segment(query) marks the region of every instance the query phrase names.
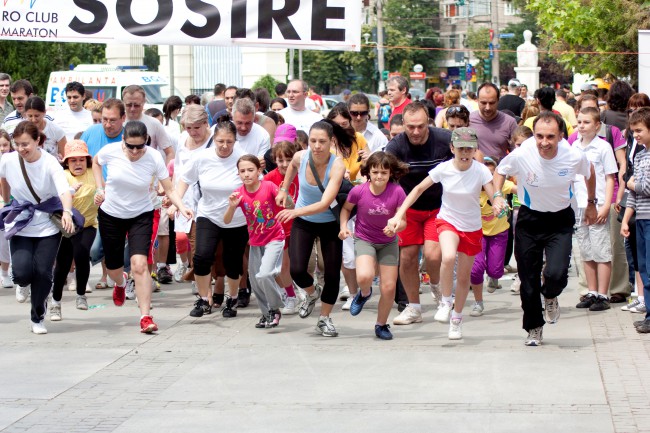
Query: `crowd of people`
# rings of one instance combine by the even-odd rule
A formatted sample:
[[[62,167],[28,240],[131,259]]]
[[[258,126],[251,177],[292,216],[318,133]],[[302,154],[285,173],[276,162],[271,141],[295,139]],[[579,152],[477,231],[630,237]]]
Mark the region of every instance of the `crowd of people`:
[[[513,78],[504,88],[484,82],[474,94],[456,86],[429,89],[421,102],[409,99],[407,79],[391,76],[378,104],[373,105],[365,94],[346,91],[343,100],[322,116],[323,99],[300,79],[276,86],[274,100],[267,90],[215,85],[213,101],[171,96],[161,109],[145,109],[146,93],[137,84],[124,88],[120,99],[94,100],[81,83],[71,82],[64,88],[68,106],[50,113],[29,82],[0,73],[0,102],[4,101],[0,139],[0,183],[1,189],[0,284],[15,289],[17,302],[31,301],[30,331],[46,334],[45,319],[61,321],[64,287],[76,292],[76,309],[88,310],[88,292],[110,288],[116,307],[135,299],[140,310],[140,332],[151,333],[158,329],[151,314],[151,293],[174,281],[187,284],[189,316],[197,319],[219,310],[224,318],[235,318],[254,296],[261,313],[255,328],[278,328],[284,315],[310,316],[321,300],[315,331],[329,338],[340,334],[331,315],[338,300],[356,317],[377,288],[380,294],[374,331],[378,339],[392,340],[389,319],[393,306],[398,308],[391,324],[404,326],[423,321],[420,295],[427,282],[437,309],[432,320],[449,325],[448,339],[463,339],[463,312],[471,291],[473,298],[469,315],[478,318],[485,312],[483,289],[493,294],[505,272],[517,272],[511,290],[521,297],[526,346],[542,345],[544,325],[560,319],[559,296],[566,287],[572,254],[580,257],[580,295],[575,307],[595,312],[610,309],[612,303],[624,303],[621,309],[645,316],[633,324],[639,333],[650,332],[644,293],[650,286],[647,263],[650,227],[650,157],[644,148],[650,144],[650,99],[619,80],[607,91],[586,89],[576,96],[562,88],[542,87],[529,96],[527,88]],[[89,282],[90,266],[102,264],[102,277],[95,285]]]

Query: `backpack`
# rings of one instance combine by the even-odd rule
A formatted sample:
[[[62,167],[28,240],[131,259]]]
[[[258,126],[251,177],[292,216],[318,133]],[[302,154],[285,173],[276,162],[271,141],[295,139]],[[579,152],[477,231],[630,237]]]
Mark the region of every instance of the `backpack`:
[[[380,106],[379,113],[379,118],[382,123],[384,123],[389,122],[392,110],[389,104],[383,104]]]

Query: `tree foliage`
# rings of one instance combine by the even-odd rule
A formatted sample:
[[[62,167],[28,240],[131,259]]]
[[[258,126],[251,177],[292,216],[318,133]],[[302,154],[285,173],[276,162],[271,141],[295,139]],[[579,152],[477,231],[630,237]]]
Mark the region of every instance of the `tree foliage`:
[[[480,61],[475,66],[478,75],[477,80],[479,82],[486,81],[490,81],[490,77],[485,77],[484,64],[484,59],[489,59],[489,53],[484,50],[488,47],[489,41],[489,28],[485,27],[475,27],[469,29],[467,34],[466,43],[467,47],[473,50],[478,50],[473,52],[474,57]]]
[[[610,73],[622,77],[628,76],[636,80],[638,68],[638,57],[634,55],[626,55],[621,53],[638,51],[638,29],[650,28],[650,15],[647,0],[594,0],[587,2],[580,0],[529,0],[525,8],[535,14],[539,26],[542,30],[541,41],[543,47],[555,52],[560,52],[555,56],[560,63],[575,68],[576,72],[585,73],[600,76]],[[582,55],[576,52],[589,52]]]
[[[263,88],[267,89],[269,93],[271,98],[275,98],[277,95],[275,91],[275,88],[279,81],[269,74],[268,74],[261,77],[252,85],[251,89]]]
[[[97,44],[40,42],[3,41],[0,45],[0,57],[2,61],[2,71],[10,74],[13,80],[22,79],[27,79],[32,83],[36,94],[43,96],[46,91],[50,72],[54,71],[67,70],[73,65],[84,63],[105,63],[105,45]]]

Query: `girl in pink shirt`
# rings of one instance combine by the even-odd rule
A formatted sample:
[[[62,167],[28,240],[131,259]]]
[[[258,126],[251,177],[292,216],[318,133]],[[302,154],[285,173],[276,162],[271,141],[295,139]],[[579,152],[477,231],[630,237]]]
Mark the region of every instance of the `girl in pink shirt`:
[[[275,202],[279,187],[270,181],[260,180],[262,170],[260,162],[256,156],[248,154],[241,157],[237,163],[238,171],[243,184],[229,196],[229,207],[224,216],[224,222],[229,225],[237,207],[241,208],[245,216],[248,228],[250,249],[248,264],[249,277],[252,289],[257,299],[263,315],[255,326],[259,328],[272,328],[278,326],[281,316],[280,309],[284,307],[282,296],[283,290],[276,281],[276,277],[281,273],[285,234],[282,226],[276,219],[276,215],[279,210]]]

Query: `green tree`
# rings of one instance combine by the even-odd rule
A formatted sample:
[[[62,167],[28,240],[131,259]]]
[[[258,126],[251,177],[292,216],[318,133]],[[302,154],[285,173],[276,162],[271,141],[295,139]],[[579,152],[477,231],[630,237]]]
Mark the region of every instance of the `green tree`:
[[[343,52],[339,51],[327,51],[303,50],[303,77],[309,84],[317,87],[325,94],[333,92],[335,87],[347,85],[349,73],[350,73],[349,66],[343,59]],[[295,74],[296,78],[299,75]]]
[[[485,50],[489,43],[489,29],[486,27],[475,27],[468,30],[466,42],[467,47],[473,50],[473,56],[479,60],[475,68],[477,72],[477,80],[479,83],[485,81],[491,81],[490,78],[485,76],[484,60],[489,58],[489,53]]]
[[[160,63],[160,58],[158,52],[158,45],[144,45],[144,54],[143,63],[147,66],[148,70],[153,71],[158,71]]]
[[[251,89],[263,88],[267,89],[269,93],[271,98],[275,98],[277,95],[275,91],[275,87],[280,82],[272,76],[268,74],[261,77],[252,85]]]
[[[46,91],[50,72],[54,71],[67,70],[72,66],[82,63],[105,63],[105,45],[99,44],[65,43],[12,41],[3,41],[0,45],[0,57],[2,61],[2,71],[10,74],[13,80],[22,79],[28,79],[32,84],[36,94],[43,96]]]
[[[578,72],[591,74],[597,76],[609,73],[620,76],[629,76],[636,79],[638,71],[638,56],[622,54],[623,52],[638,52],[638,30],[650,28],[649,3],[645,0],[595,0],[588,2],[577,0],[529,0],[526,8],[536,15],[537,22],[542,31],[540,39],[543,47],[558,53],[555,57],[560,63],[573,68]],[[576,52],[588,52],[580,55]]]

